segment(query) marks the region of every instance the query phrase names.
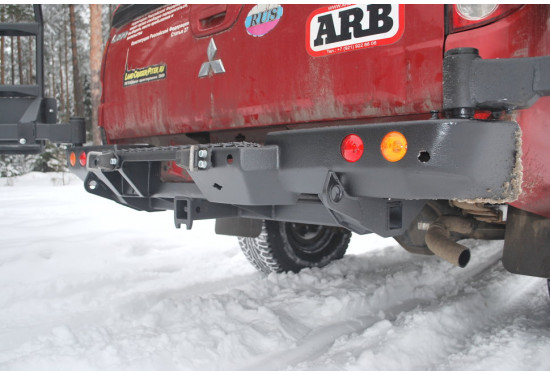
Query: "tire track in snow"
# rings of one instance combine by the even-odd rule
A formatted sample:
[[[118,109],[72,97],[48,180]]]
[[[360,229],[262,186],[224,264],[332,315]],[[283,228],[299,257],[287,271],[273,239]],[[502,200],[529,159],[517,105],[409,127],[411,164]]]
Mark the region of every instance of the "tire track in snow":
[[[507,353],[512,358],[501,357],[502,363],[490,358],[496,353],[487,351],[487,347],[491,348],[492,340],[509,327],[518,327],[515,318],[525,316],[528,323],[537,320],[529,310],[533,305],[538,306],[538,320],[542,316],[548,303],[541,280],[510,274],[501,267],[497,252],[493,257],[464,278],[450,280],[462,283],[456,293],[443,296],[433,303],[422,304],[415,308],[401,313],[396,319],[388,319],[387,324],[376,330],[374,336],[370,335],[368,330],[348,340],[344,338],[326,354],[324,358],[331,358],[331,370],[440,370],[459,369],[468,370],[526,368],[543,369],[535,364],[547,362],[543,349],[535,353],[532,368],[525,364],[517,365],[518,358],[514,358],[513,343]],[[317,369],[326,369],[327,362],[319,357],[301,364],[298,368]],[[539,325],[546,334],[546,347],[550,348],[550,316],[546,315],[543,322]],[[334,365],[334,358],[345,358],[348,363],[344,366]],[[394,358],[390,362],[379,361],[378,358]],[[481,354],[476,355],[475,351],[476,345],[481,347]],[[427,332],[420,336],[418,332]],[[505,332],[504,339],[509,340]]]
[[[454,307],[453,311],[457,311],[456,306],[465,306],[470,305],[478,309],[472,312],[476,318],[465,330],[453,353],[449,353],[450,358],[438,363],[434,363],[431,369],[444,370],[452,369],[475,370],[481,370],[485,368],[480,362],[487,359],[484,355],[480,355],[475,352],[484,353],[483,346],[488,347],[487,343],[499,341],[499,336],[511,327],[518,328],[514,320],[529,317],[534,317],[528,321],[538,321],[540,325],[536,328],[546,328],[546,341],[550,345],[550,314],[537,314],[536,308],[549,304],[544,292],[544,281],[537,278],[529,278],[508,273],[501,265],[497,265],[492,269],[492,273],[470,285],[480,291],[483,301],[479,301],[479,294],[465,293],[450,300],[446,307]],[[492,359],[493,364],[489,367],[494,370],[503,365]],[[538,369],[529,367],[527,362],[520,369]],[[509,369],[515,365],[511,363],[503,368]],[[487,357],[498,353],[490,353],[484,352]],[[504,363],[508,358],[500,358]]]
[[[436,284],[440,287],[435,292],[435,296],[431,295],[433,291],[429,291],[430,297],[426,298],[413,297],[400,302],[394,301],[382,306],[373,305],[370,296],[364,296],[364,300],[354,313],[357,314],[360,310],[368,308],[375,311],[381,309],[383,319],[378,314],[358,315],[346,320],[318,327],[311,330],[305,335],[296,341],[296,346],[282,351],[264,356],[245,366],[241,370],[283,370],[296,366],[305,361],[313,362],[327,352],[333,346],[337,339],[356,333],[362,333],[374,325],[383,321],[395,322],[400,315],[428,307],[440,298],[449,294],[458,293],[469,284],[468,280],[476,280],[480,278],[500,261],[500,253],[495,251],[485,262],[474,265],[458,274],[454,280],[457,284],[464,282],[464,286],[457,288],[452,285],[442,283],[448,274],[442,270],[450,267],[445,263],[436,266],[440,272]],[[419,264],[404,265],[397,262],[396,268],[399,272],[408,273],[407,269],[415,269]],[[413,288],[419,290],[423,287],[431,288],[434,284],[431,279],[429,284],[424,285],[420,284]],[[374,278],[380,278],[381,272],[374,272]],[[392,273],[390,268],[386,273]],[[378,287],[384,289],[385,285]],[[434,263],[440,261],[436,259]]]

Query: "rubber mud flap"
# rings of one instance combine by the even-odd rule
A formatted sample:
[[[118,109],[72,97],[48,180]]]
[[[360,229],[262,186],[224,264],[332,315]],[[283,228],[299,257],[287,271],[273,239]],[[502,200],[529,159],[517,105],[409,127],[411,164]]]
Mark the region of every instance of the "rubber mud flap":
[[[525,211],[510,206],[508,211],[503,258],[503,264],[506,269],[512,273],[545,278],[550,278],[550,219]]]
[[[262,220],[256,219],[251,219],[235,217],[228,218],[217,218],[215,226],[215,233],[219,235],[225,235],[254,238],[259,236],[261,232],[263,223]]]

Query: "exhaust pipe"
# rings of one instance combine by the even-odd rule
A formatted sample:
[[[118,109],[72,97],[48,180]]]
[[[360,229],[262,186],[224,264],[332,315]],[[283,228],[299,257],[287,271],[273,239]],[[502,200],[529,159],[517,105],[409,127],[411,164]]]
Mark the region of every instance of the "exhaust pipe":
[[[466,247],[455,242],[450,239],[450,233],[452,232],[467,235],[471,234],[474,230],[474,226],[472,222],[464,218],[453,216],[441,216],[438,220],[431,224],[426,233],[425,241],[429,249],[436,255],[449,262],[462,268],[466,266],[470,259],[470,250]]]

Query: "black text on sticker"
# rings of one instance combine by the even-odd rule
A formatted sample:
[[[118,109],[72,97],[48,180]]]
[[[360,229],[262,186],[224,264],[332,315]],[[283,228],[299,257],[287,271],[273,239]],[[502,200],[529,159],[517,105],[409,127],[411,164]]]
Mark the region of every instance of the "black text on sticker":
[[[340,7],[333,6],[320,9],[311,15],[307,26],[308,44],[308,52],[315,56],[348,51],[378,45],[392,43],[400,37],[404,26],[402,20],[403,7],[398,5],[382,4],[372,4],[370,5],[356,5]],[[353,46],[353,48],[343,48],[347,46]]]

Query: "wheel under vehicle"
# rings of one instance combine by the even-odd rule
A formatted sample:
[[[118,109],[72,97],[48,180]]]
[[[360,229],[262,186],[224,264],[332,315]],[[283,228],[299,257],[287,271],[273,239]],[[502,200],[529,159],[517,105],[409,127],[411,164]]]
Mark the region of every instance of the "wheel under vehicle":
[[[325,266],[333,260],[342,258],[346,251],[352,234],[348,229],[318,225],[270,221],[263,221],[261,234],[256,238],[239,237],[239,244],[245,256],[257,269],[267,274],[274,272],[298,272],[304,268],[321,267]]]

